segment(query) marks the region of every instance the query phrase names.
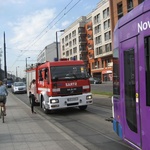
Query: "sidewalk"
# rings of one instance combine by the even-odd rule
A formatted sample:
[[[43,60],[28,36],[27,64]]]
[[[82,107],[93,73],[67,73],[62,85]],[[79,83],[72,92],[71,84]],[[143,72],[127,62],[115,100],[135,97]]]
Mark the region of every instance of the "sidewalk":
[[[5,123],[2,123],[2,121],[0,118],[0,150],[88,150],[84,147],[79,143],[78,143],[64,132],[50,122],[44,119],[41,115],[37,114],[31,114],[30,107],[25,104],[16,98],[13,94],[9,93],[9,94],[7,102],[7,115],[5,118]]]

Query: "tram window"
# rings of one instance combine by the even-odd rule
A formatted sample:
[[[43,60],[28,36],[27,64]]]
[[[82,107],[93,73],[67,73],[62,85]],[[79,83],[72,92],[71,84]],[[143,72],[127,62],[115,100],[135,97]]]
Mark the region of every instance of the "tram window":
[[[146,73],[145,71],[146,78],[146,82],[145,80],[146,84],[146,105],[149,106],[150,106],[150,36],[148,37],[146,37],[145,40],[145,58],[146,62],[145,66],[146,64],[145,68],[147,69],[145,69]]]
[[[124,86],[125,92],[125,103],[126,113],[126,117],[129,128],[133,131],[137,133],[137,123],[136,110],[136,106],[135,89],[135,60],[134,49],[129,49],[125,51],[124,52],[124,84],[125,88]]]
[[[119,50],[117,47],[115,50],[114,48],[113,55],[113,92],[114,98],[119,99],[120,95],[120,82],[119,67]]]

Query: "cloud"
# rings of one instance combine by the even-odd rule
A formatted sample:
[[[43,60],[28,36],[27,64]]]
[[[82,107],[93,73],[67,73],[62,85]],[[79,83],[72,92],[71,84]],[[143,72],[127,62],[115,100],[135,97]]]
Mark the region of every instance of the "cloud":
[[[10,41],[13,46],[14,44],[17,49],[23,49],[28,48],[32,45],[34,45],[35,41],[41,37],[42,35],[46,41],[45,37],[48,37],[44,35],[48,34],[46,33],[49,28],[48,28],[43,32],[42,32],[48,25],[54,17],[55,15],[55,9],[44,9],[40,11],[37,11],[27,16],[25,16],[17,21],[16,23],[9,23],[9,24],[13,29],[14,35],[12,39]],[[38,40],[38,42],[39,44],[36,43],[36,45],[41,45],[38,48],[34,46],[34,48],[39,49],[44,48],[45,46],[44,44],[47,42],[40,42],[43,40]],[[41,35],[39,36],[37,35]],[[43,34],[40,34],[41,33]]]

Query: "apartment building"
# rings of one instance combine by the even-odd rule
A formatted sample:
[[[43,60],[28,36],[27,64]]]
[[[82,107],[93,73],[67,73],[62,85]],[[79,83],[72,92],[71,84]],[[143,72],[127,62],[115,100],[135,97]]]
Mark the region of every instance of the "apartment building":
[[[98,4],[96,9],[92,12],[86,16],[83,16],[78,19],[66,29],[65,28],[65,32],[61,35],[61,58],[66,58],[79,60],[83,60],[88,69],[91,76],[97,77],[101,79],[103,81],[111,81],[112,79],[112,61],[111,34],[110,21],[109,4],[109,0],[101,0]]]
[[[45,47],[40,53],[37,58],[37,62],[39,63],[43,63],[47,61],[54,61],[54,58],[57,58],[56,46],[56,42],[54,42],[50,44]],[[58,50],[60,56],[60,42],[58,42]]]
[[[110,16],[109,4],[109,0],[101,0],[98,4],[96,9],[92,12],[92,24],[93,32],[94,50],[94,60],[89,60],[89,61],[91,68],[91,72],[92,76],[95,76],[101,78],[102,81],[112,81],[112,65],[113,67],[112,60],[112,53],[113,55],[112,49],[111,42],[112,44],[111,35]]]
[[[123,16],[129,12],[138,5],[144,1],[145,0],[109,0],[110,6],[110,13],[111,23],[112,39],[113,42],[113,34],[115,26],[118,20]],[[113,48],[113,44],[112,42],[112,46]]]
[[[60,39],[61,43],[61,58],[68,58],[70,60],[83,60],[87,66],[88,61],[87,58],[86,41],[86,37],[85,28],[84,26],[86,22],[86,17],[84,16],[82,16],[78,19],[66,29],[65,28],[65,32],[61,35]],[[86,54],[86,56],[84,55],[83,57],[83,54]]]

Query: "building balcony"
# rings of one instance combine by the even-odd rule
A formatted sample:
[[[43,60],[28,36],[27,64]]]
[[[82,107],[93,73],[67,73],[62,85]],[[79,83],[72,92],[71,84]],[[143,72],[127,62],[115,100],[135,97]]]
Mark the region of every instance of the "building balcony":
[[[93,36],[88,34],[87,36],[88,40],[93,40]]]
[[[89,54],[88,57],[90,59],[94,59],[94,55],[93,54]]]
[[[85,29],[86,28],[78,28],[78,34],[86,34]]]
[[[80,53],[83,55],[87,54],[85,55],[89,54],[88,53],[86,49],[82,49],[81,51],[80,49]]]
[[[92,30],[92,25],[88,25],[87,28],[87,30]]]
[[[79,39],[79,42],[82,43],[86,43],[86,41],[83,37],[83,39]]]
[[[88,50],[92,50],[93,49],[93,45],[88,45]]]

